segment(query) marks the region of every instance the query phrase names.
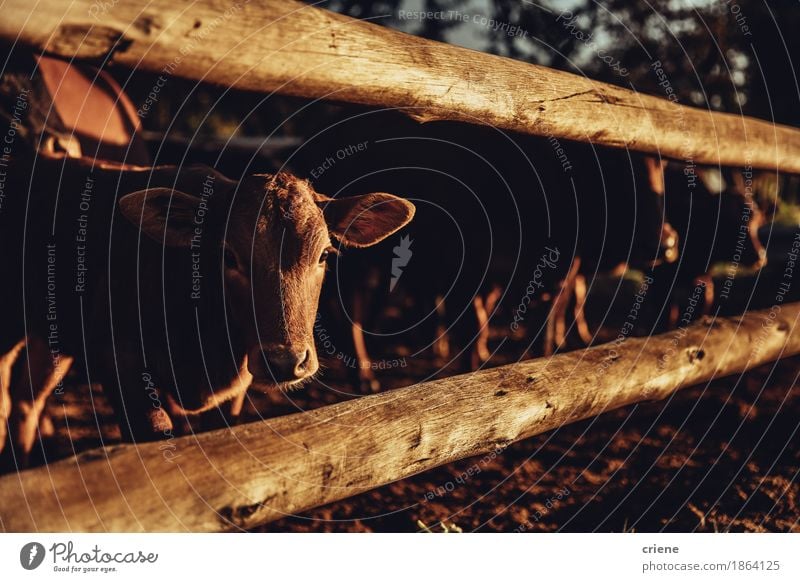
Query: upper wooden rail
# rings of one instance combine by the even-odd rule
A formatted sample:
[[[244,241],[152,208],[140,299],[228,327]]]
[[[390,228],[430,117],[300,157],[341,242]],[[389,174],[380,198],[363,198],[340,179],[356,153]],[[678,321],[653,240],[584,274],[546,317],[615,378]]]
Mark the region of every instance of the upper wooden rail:
[[[701,164],[746,166],[800,173],[800,130],[760,120],[678,105],[667,100],[547,68],[423,39],[290,0],[198,0],[193,2],[121,0],[6,0],[2,5],[0,37],[68,58],[111,59],[120,65],[242,89],[330,99],[374,106],[400,108],[421,122],[444,119],[491,124],[503,129],[622,147]]]

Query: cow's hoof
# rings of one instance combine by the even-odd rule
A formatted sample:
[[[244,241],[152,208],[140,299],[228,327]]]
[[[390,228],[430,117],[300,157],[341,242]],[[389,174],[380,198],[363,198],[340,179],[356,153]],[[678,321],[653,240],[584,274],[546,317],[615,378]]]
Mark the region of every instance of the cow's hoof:
[[[170,435],[174,429],[174,426],[171,418],[163,408],[155,408],[147,411],[148,423],[149,427],[152,433],[153,438],[157,440],[162,438],[166,435]]]
[[[39,420],[39,431],[40,435],[44,438],[49,438],[55,436],[55,427],[51,417],[47,412],[43,412]]]
[[[360,379],[360,393],[365,394],[369,394],[378,393],[381,389],[380,383],[377,379],[373,378],[372,379],[366,378],[368,379]]]

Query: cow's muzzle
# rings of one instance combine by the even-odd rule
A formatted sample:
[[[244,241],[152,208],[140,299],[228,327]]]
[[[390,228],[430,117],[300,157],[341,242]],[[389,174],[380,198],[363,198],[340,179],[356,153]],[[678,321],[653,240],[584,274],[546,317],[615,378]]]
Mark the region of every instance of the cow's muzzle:
[[[299,348],[285,345],[262,345],[250,351],[248,355],[248,370],[253,376],[253,382],[263,384],[291,384],[307,378],[317,371],[318,365],[313,349],[304,346]]]

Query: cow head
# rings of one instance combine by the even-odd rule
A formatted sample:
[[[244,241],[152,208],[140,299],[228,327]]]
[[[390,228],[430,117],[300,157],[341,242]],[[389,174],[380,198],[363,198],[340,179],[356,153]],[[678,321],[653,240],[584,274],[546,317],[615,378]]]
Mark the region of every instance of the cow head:
[[[221,271],[231,328],[241,335],[247,355],[247,365],[255,386],[291,386],[311,377],[319,368],[314,342],[313,328],[328,257],[337,251],[334,245],[359,248],[374,245],[402,227],[412,219],[415,209],[411,203],[389,194],[376,193],[338,199],[329,198],[314,191],[310,184],[287,173],[250,176],[226,189],[223,205],[215,193],[217,207],[203,212],[200,192],[187,193],[167,188],[153,188],[125,195],[119,202],[122,213],[151,238],[167,246],[191,248],[197,232],[197,218],[202,211],[204,218],[203,243],[207,245],[210,236],[214,247],[215,277]]]

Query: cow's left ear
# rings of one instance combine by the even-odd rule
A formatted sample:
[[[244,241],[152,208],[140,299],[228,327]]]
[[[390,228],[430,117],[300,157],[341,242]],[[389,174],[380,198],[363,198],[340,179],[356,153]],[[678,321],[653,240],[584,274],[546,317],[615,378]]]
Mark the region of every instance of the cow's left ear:
[[[195,227],[194,222],[200,201],[197,197],[173,189],[157,187],[135,192],[123,196],[118,202],[122,215],[149,237],[159,243],[172,247],[181,247],[190,246]]]
[[[358,248],[368,247],[377,243],[394,233],[411,221],[415,213],[415,206],[409,201],[387,193],[374,193],[338,199],[317,195],[317,204],[322,210],[331,236],[343,245]]]

